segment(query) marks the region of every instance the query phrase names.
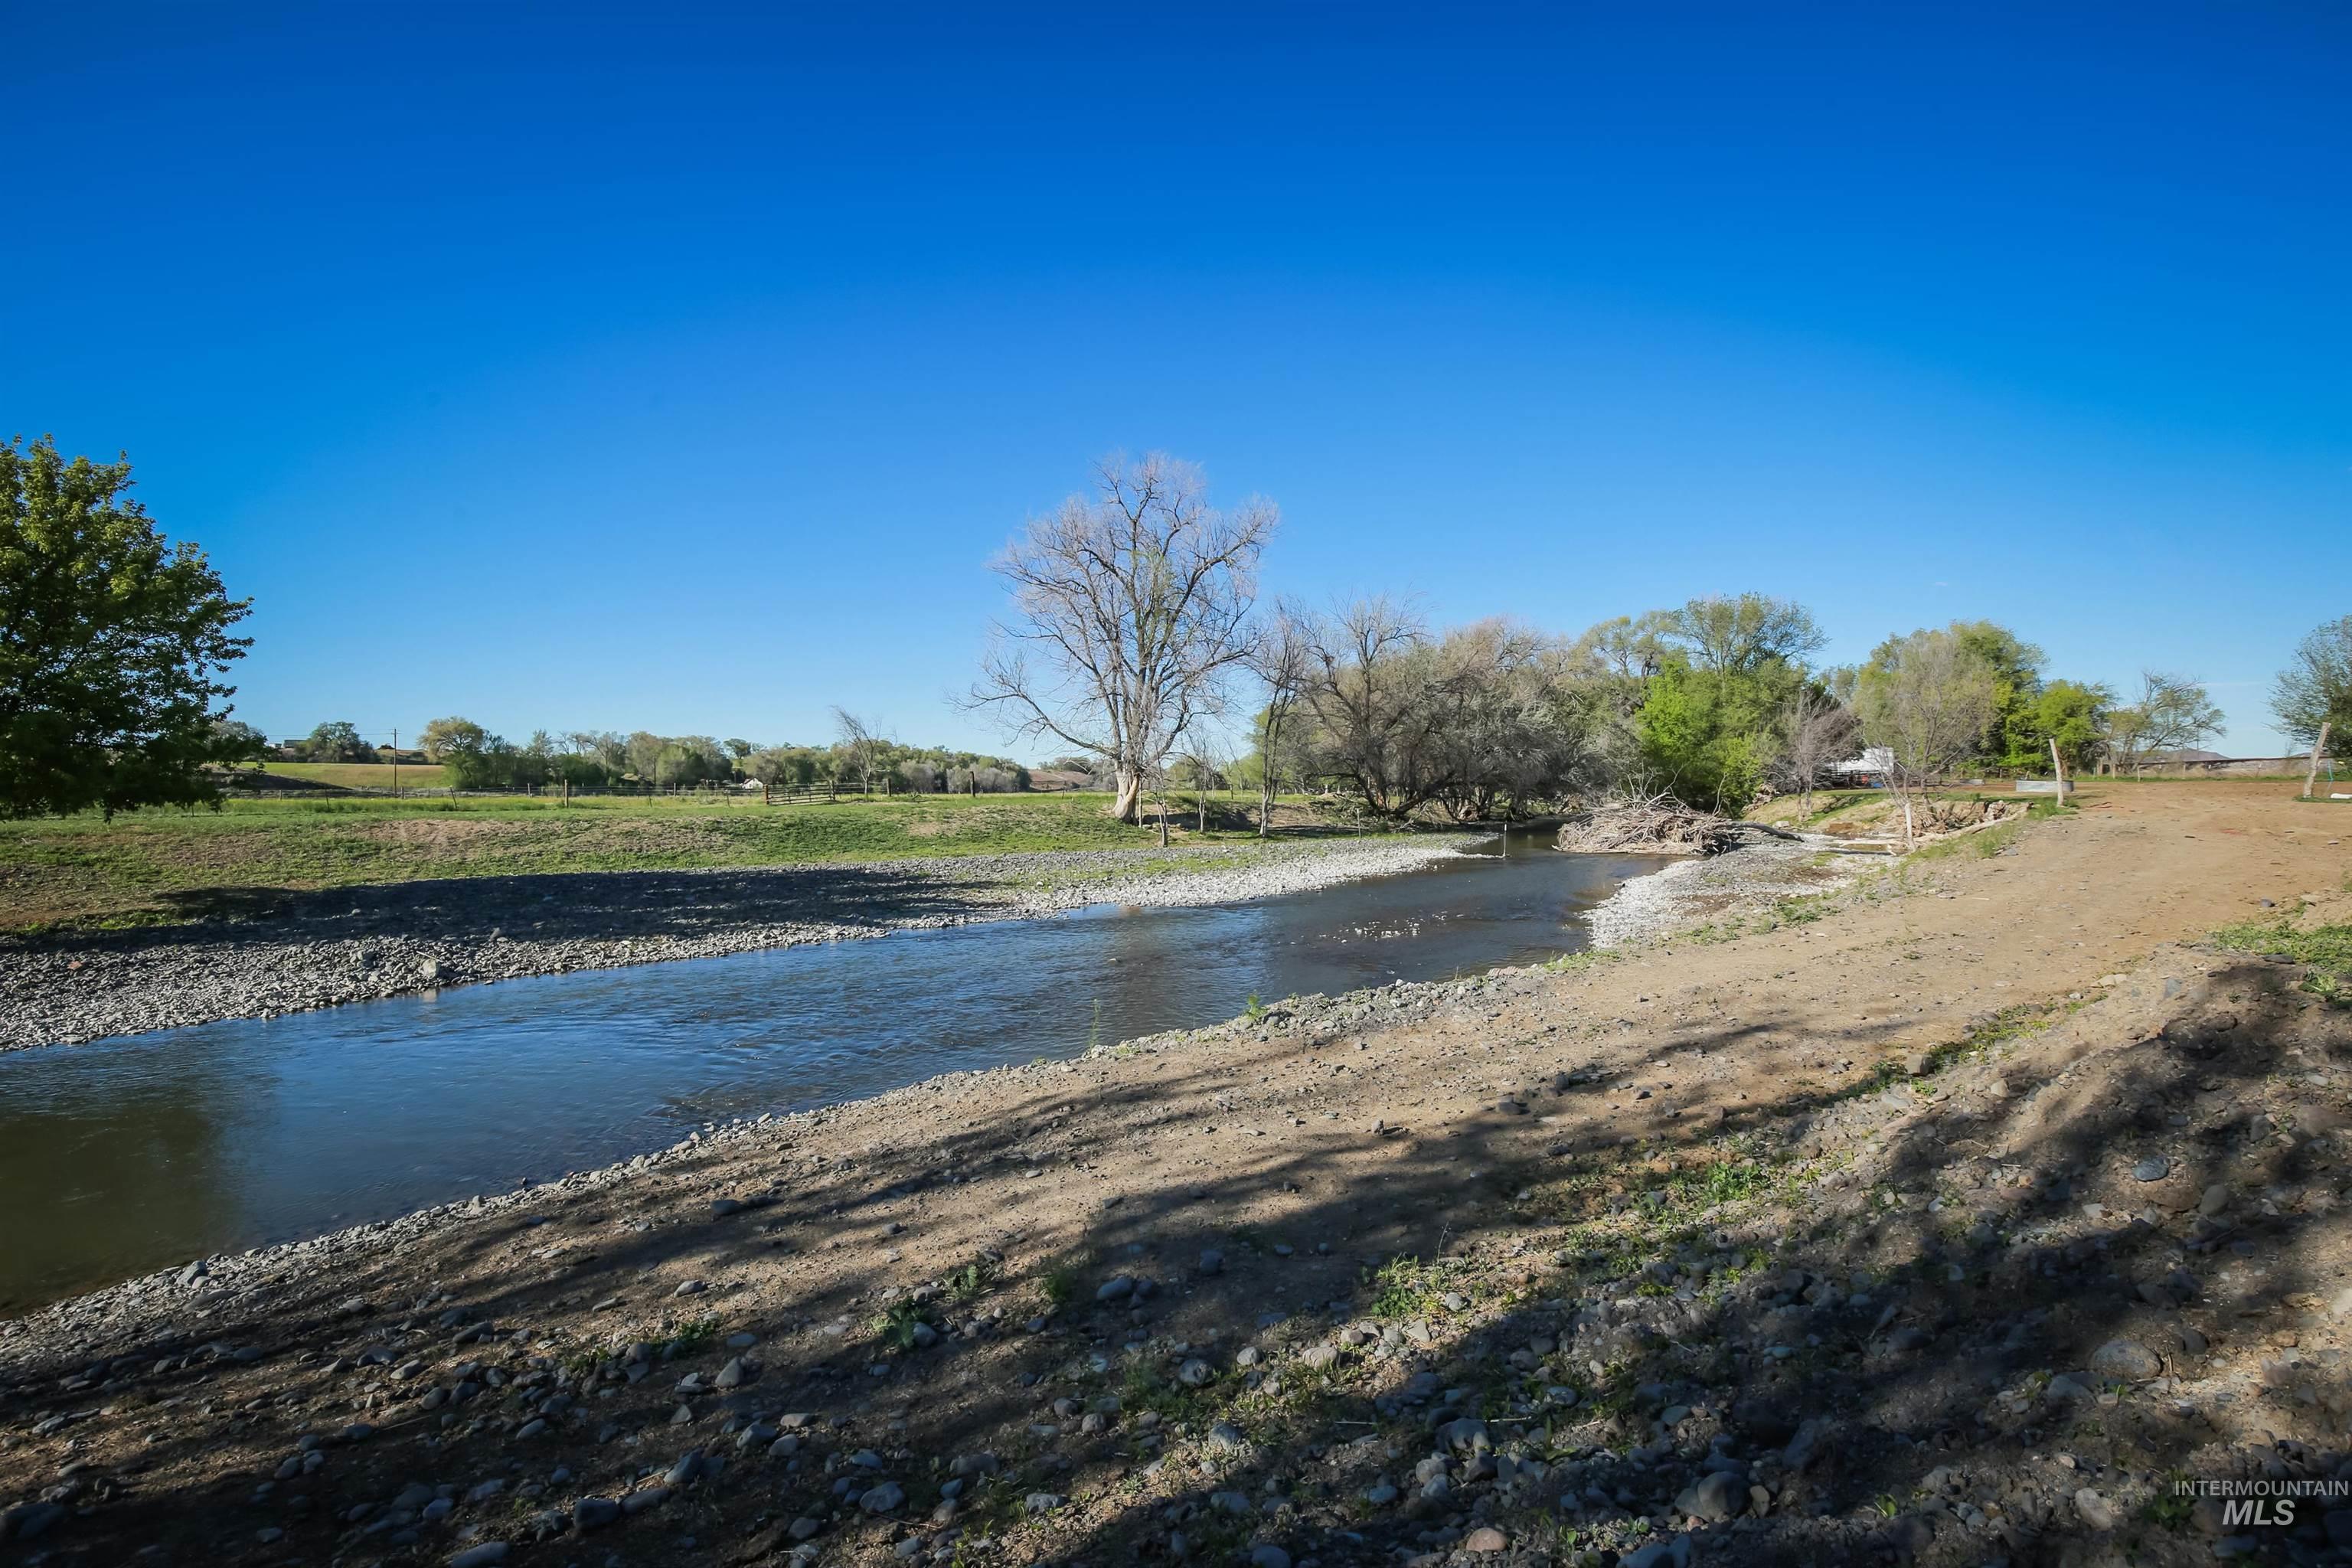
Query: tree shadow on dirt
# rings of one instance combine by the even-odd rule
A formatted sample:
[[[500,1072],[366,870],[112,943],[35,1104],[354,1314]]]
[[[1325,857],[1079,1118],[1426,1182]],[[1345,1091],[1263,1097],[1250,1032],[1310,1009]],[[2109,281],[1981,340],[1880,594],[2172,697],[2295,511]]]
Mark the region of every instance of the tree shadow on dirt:
[[[2072,1495],[2190,1466],[2217,1437],[2210,1401],[2178,1409],[2173,1388],[2343,1267],[2333,1215],[2266,1198],[2315,1174],[2326,1148],[2244,1107],[2291,1062],[2275,1036],[2301,1007],[2280,971],[2248,963],[2212,978],[2244,1000],[2208,1005],[2126,1058],[2069,1074],[2054,1054],[1979,1058],[1958,1040],[1919,1078],[1810,1087],[1622,1149],[1580,1083],[1455,1128],[1324,1129],[1257,1102],[1213,1056],[1101,1087],[1050,1077],[1002,1120],[817,1169],[756,1139],[451,1232],[433,1256],[446,1295],[394,1300],[403,1258],[369,1258],[287,1287],[259,1363],[181,1358],[200,1343],[241,1344],[238,1310],[109,1354],[111,1381],[66,1390],[67,1366],[17,1372],[6,1417],[119,1405],[66,1431],[145,1428],[152,1440],[107,1453],[41,1545],[59,1563],[120,1563],[151,1542],[235,1560],[363,1552],[390,1562],[442,1561],[467,1524],[547,1562],[781,1561],[804,1518],[825,1561],[929,1561],[965,1539],[1046,1525],[1028,1550],[1072,1564],[1139,1559],[1224,1562],[1259,1543],[1337,1564],[1449,1551],[1490,1521],[1526,1551],[1629,1546],[1685,1527],[1675,1501],[1710,1463],[1738,1476],[1735,1516],[1698,1526],[1698,1545],[1745,1564],[1930,1554],[2042,1562],[2090,1533]],[[2285,1352],[2234,1426],[2337,1430],[2338,1373]],[[990,1215],[911,1293],[891,1227],[943,1188],[978,1188]],[[267,1406],[268,1459],[197,1491],[142,1482],[239,1436],[239,1405],[285,1384],[293,1407]],[[691,1447],[727,1459],[645,1513],[582,1540],[568,1521],[572,1497],[647,1490]],[[1108,1126],[1151,1135],[1171,1151],[1141,1191],[1091,1181],[1086,1135]],[[519,1382],[425,1413],[392,1373],[415,1357],[442,1384],[460,1356],[514,1369]],[[475,1487],[509,1483],[436,1523],[402,1521],[393,1505],[404,1485]],[[597,1379],[554,1413],[520,1382],[535,1353]],[[1773,1016],[1677,1039],[1671,1050],[1726,1050],[1806,1020]],[[686,1372],[710,1389],[738,1328],[760,1335],[742,1388],[679,1393]],[[875,1258],[822,1289],[795,1284],[791,1262],[848,1249]],[[1194,1134],[1250,1121],[1285,1123],[1238,1157]],[[326,1464],[302,1476],[292,1433],[328,1433]],[[679,1191],[744,1206],[680,1222]],[[894,1312],[940,1338],[927,1348],[890,1343]],[[1450,1489],[1432,1499],[1415,1467],[1442,1452]],[[1813,1150],[1860,1154],[1847,1171],[1794,1163]],[[905,1499],[873,1514],[857,1501],[887,1479]],[[26,1500],[51,1483],[0,1455]],[[373,1414],[384,1428],[359,1442],[331,1435]],[[1307,1037],[1295,1055],[1318,1059],[1339,1037]],[[380,1346],[383,1366],[328,1369]],[[562,1464],[574,1478],[517,1502]],[[2235,1194],[2200,1215],[2209,1181]]]

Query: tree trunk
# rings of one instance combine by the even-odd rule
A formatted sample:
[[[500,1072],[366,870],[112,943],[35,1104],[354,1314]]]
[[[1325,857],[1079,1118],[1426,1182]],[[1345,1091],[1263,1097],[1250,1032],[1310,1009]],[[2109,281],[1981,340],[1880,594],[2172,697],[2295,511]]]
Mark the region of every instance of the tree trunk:
[[[1258,826],[1258,836],[1262,838],[1268,837],[1271,812],[1273,802],[1273,791],[1270,779],[1262,784],[1262,798],[1261,812]]]
[[[1116,772],[1116,794],[1112,813],[1118,821],[1131,825],[1139,824],[1140,816],[1140,775],[1131,770],[1120,769]]]

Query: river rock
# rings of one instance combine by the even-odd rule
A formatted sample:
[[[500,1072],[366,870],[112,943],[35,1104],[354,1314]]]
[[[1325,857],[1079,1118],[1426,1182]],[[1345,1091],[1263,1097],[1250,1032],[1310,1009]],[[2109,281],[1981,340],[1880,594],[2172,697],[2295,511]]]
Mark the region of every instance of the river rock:
[[[2090,1358],[2090,1370],[2099,1377],[2126,1382],[2143,1382],[2159,1375],[2162,1371],[2161,1358],[2139,1342],[2126,1338],[2117,1338],[2102,1345]]]

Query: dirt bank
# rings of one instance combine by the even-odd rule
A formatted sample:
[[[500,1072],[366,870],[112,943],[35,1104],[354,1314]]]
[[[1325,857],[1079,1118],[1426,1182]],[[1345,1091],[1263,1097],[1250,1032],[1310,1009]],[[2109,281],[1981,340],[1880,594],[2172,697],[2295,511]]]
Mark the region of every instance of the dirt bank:
[[[894,931],[1055,914],[1101,902],[1160,906],[1234,902],[1410,869],[1457,852],[1458,835],[1134,850],[1070,851],[775,868],[597,872],[404,882],[298,893],[257,892],[247,915],[159,928],[35,939],[0,938],[0,1051],[232,1018],[264,1016],[458,984],[883,935]]]
[[[823,1113],[740,1127],[622,1170],[118,1288],[0,1328],[0,1493],[14,1551],[64,1564],[131,1561],[633,1563],[1190,1562],[1287,1565],[1430,1562],[2206,1562],[2223,1549],[2318,1560],[2352,1517],[2344,1500],[2306,1507],[2296,1530],[2247,1530],[2168,1490],[2171,1478],[2335,1478],[2345,1465],[2352,1243],[2341,1205],[2352,1027],[2284,965],[2197,944],[2212,927],[2343,887],[2352,865],[2325,809],[2147,785],[2025,831],[2005,856],[1944,858],[1813,920],[1436,988],[1402,986],[1046,1066],[939,1080]]]

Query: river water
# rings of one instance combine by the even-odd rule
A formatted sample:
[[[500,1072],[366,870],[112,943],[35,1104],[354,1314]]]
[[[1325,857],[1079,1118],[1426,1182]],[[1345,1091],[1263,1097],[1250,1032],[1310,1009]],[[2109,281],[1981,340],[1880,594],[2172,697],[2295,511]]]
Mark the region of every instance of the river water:
[[[1659,862],[1561,855],[1516,834],[1506,855],[1495,845],[1416,871],[1235,905],[1187,909],[1096,909],[1066,918],[988,923],[856,942],[497,983],[261,1020],[240,1020],[0,1056],[0,1316],[189,1259],[311,1235],[627,1158],[730,1117],[795,1110],[868,1095],[943,1072],[1079,1054],[1089,1045],[1232,1018],[1248,1001],[1473,973],[1583,948],[1579,913]]]

